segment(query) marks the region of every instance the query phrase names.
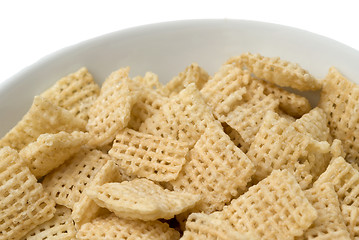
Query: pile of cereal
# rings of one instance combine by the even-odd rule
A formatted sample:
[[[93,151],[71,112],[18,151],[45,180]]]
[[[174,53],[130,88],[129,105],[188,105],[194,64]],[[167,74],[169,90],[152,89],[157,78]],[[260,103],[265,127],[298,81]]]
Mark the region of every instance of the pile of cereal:
[[[85,67],[61,79],[49,89],[33,99],[33,104],[23,119],[0,140],[0,239],[181,239],[185,240],[196,239],[357,239],[359,235],[359,96],[359,86],[349,81],[332,66],[324,80],[318,80],[298,65],[276,58],[264,57],[258,54],[247,53],[228,59],[212,77],[194,62],[165,85],[160,83],[156,74],[149,72],[142,76],[129,78],[129,67],[122,68],[110,74],[100,88]],[[306,98],[287,91],[283,87],[289,87],[302,91],[321,91],[319,104],[314,109]]]

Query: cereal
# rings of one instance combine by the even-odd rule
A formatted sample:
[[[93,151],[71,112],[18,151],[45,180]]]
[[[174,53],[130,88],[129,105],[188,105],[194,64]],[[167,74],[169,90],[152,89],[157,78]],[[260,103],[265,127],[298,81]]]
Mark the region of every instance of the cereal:
[[[88,112],[91,106],[99,94],[100,90],[99,86],[95,83],[92,76],[86,68],[81,68],[76,72],[69,75],[63,78],[58,81],[50,88],[41,94],[41,96],[47,99],[56,105],[64,108],[68,110],[72,113],[77,117],[86,121],[88,120]]]
[[[359,207],[347,205],[344,204],[341,206],[342,212],[346,226],[350,234],[351,239],[357,239],[359,236]]]
[[[117,135],[112,148],[109,152],[109,155],[113,157],[122,169],[129,175],[135,175],[139,177],[144,177],[156,181],[169,181],[175,179],[185,162],[185,156],[188,151],[188,144],[174,140],[148,134],[142,133],[129,129],[125,129]]]
[[[54,216],[55,208],[55,202],[43,191],[43,187],[37,181],[18,154],[17,151],[8,147],[0,148],[0,222],[0,239],[19,239],[27,234],[30,230],[52,218]]]
[[[159,186],[147,179],[137,179],[130,181],[124,181],[121,183],[107,183],[100,186],[94,186],[86,190],[86,194],[96,202],[100,206],[107,208],[119,217],[129,219],[138,219],[146,221],[150,221],[162,218],[167,219],[173,218],[177,214],[181,213],[194,206],[200,199],[199,195],[187,193],[170,191]]]

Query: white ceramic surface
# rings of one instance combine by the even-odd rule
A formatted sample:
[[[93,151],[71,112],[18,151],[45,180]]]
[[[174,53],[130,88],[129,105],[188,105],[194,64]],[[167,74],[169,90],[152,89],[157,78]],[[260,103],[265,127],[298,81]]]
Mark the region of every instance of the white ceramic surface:
[[[318,78],[323,78],[330,66],[335,66],[346,76],[359,84],[359,52],[349,47],[330,39],[309,32],[280,25],[249,21],[225,19],[221,20],[191,20],[171,22],[142,26],[116,32],[93,39],[56,52],[42,59],[11,78],[1,83],[0,88],[0,137],[16,124],[27,111],[31,105],[33,97],[52,85],[57,80],[85,65],[94,76],[97,82],[101,83],[110,72],[124,66],[131,66],[131,75],[143,74],[147,71],[152,71],[158,74],[162,82],[166,82],[192,62],[196,62],[207,70],[210,74],[214,73],[227,58],[245,52],[260,53],[266,56],[279,56],[284,59],[298,63]]]

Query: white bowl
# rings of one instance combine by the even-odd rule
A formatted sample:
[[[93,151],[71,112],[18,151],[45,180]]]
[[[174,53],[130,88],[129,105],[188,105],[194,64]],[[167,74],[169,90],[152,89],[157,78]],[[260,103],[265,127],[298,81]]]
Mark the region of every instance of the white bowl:
[[[31,105],[33,97],[49,87],[60,78],[85,65],[94,76],[96,81],[101,83],[109,73],[123,66],[131,66],[131,75],[143,74],[147,71],[152,71],[158,74],[162,82],[166,82],[192,62],[196,62],[207,70],[210,74],[214,73],[227,58],[245,52],[260,53],[266,56],[279,56],[284,59],[298,63],[318,78],[323,78],[330,66],[335,66],[348,78],[359,83],[359,52],[349,47],[330,39],[306,31],[279,25],[251,21],[222,19],[224,20],[194,20],[170,22],[137,27],[112,33],[63,49],[44,58],[0,84],[0,138],[21,119]]]

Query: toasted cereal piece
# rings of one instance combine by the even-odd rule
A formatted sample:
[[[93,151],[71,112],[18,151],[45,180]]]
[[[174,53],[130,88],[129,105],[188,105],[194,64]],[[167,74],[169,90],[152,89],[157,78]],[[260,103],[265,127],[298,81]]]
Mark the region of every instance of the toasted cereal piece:
[[[85,131],[86,122],[76,117],[66,109],[54,105],[43,97],[35,96],[33,103],[30,109],[20,122],[3,137],[0,141],[0,147],[8,146],[19,151],[30,143],[36,140],[42,133],[56,133],[62,131],[70,132],[75,131]]]
[[[82,146],[88,142],[88,133],[80,132],[76,131],[69,133],[62,131],[55,134],[43,134],[39,136],[36,142],[31,143],[21,150],[19,154],[26,163],[31,171],[35,176],[35,177],[39,178],[45,175],[62,164],[74,154],[79,151]]]
[[[251,144],[253,141],[262,123],[264,117],[267,111],[271,110],[272,111],[276,111],[280,102],[271,96],[265,96],[262,100],[258,101],[253,99],[254,101],[251,100],[238,106],[225,117],[220,119],[224,121],[230,126],[238,132],[247,144]]]
[[[169,182],[172,184],[175,191],[182,191],[201,195],[201,200],[196,206],[196,210],[208,213],[222,209],[225,204],[230,202],[234,198],[238,196],[242,191],[246,190],[246,186],[254,172],[254,166],[250,159],[237,147],[223,131],[222,127],[217,125],[212,125],[207,128],[204,133],[189,153],[187,162],[184,164],[183,168],[176,179]]]
[[[149,180],[143,178],[130,181],[124,181],[120,183],[106,183],[100,186],[92,186],[86,190],[86,194],[98,204],[99,206],[104,207],[115,213],[119,218],[134,219],[138,219],[146,221],[150,221],[162,218],[167,219],[173,218],[174,216],[191,208],[200,200],[200,196],[194,194],[182,192],[173,192],[163,188]]]
[[[336,193],[334,187],[331,183],[326,183],[321,185],[317,185],[310,189],[305,191],[305,195],[313,206],[317,211],[318,217],[310,227],[304,234],[300,239],[342,239],[350,239],[350,235],[348,231],[344,222],[343,216],[340,209],[340,204]]]
[[[223,115],[225,116],[237,106],[241,103],[243,96],[246,92],[246,86],[250,80],[250,74],[249,72],[236,67],[232,65],[223,65],[220,69],[214,76],[214,77],[207,82],[201,90],[203,97],[208,105],[212,107],[215,115],[218,118]]]
[[[89,73],[87,69],[83,67],[76,72],[62,78],[58,81],[50,88],[41,94],[41,96],[47,99],[56,105],[64,108],[68,110],[72,113],[77,117],[86,121],[88,120],[88,113],[89,109],[95,100],[98,96],[100,91],[98,84],[94,82],[92,75]]]
[[[325,172],[321,174],[317,181],[313,185],[321,185],[326,182],[329,182],[333,184],[335,189],[342,204],[345,204],[351,206],[359,207],[359,172],[349,163],[345,161],[343,157],[337,157],[339,158],[332,159],[328,167]]]
[[[346,226],[350,234],[351,239],[358,239],[359,237],[359,207],[342,204],[341,206],[342,212]]]
[[[92,180],[96,174],[101,168],[110,158],[110,156],[97,150],[82,149],[81,151],[77,153],[70,159],[46,176],[45,177],[42,183],[46,192],[55,200],[57,204],[66,206],[72,210],[74,203],[78,202],[85,188]]]
[[[113,214],[100,216],[92,221],[92,222],[82,225],[80,229],[77,234],[77,239],[82,240],[96,240],[119,239],[135,239],[158,240],[178,240],[180,236],[179,232],[169,227],[167,223],[163,223],[159,221],[146,221],[136,220],[122,219]]]
[[[220,218],[228,221],[238,232],[250,232],[259,239],[294,239],[294,237],[302,235],[306,229],[308,229],[317,217],[317,212],[309,202],[294,176],[290,174],[287,170],[274,170],[269,176],[257,184],[249,188],[249,190],[238,198],[232,201],[230,205],[224,207],[222,212],[219,214]]]
[[[258,77],[283,87],[291,87],[297,89],[301,91],[314,90],[319,90],[322,86],[320,81],[318,80],[297,64],[282,60],[278,57],[271,58],[269,57],[264,57],[258,54],[245,53],[237,57],[234,57],[228,60],[226,64],[234,64],[239,66],[248,68],[252,72]]]
[[[75,224],[77,230],[85,223],[89,222],[103,213],[107,211],[100,207],[91,199],[85,194],[82,194],[79,201],[74,204],[72,214],[72,219],[74,220]],[[87,187],[96,186],[100,186],[106,183],[111,182],[121,182],[124,180],[129,180],[129,178],[123,174],[121,169],[119,167],[113,160],[109,160],[98,172],[93,179],[88,185]]]
[[[209,215],[201,213],[192,213],[189,217],[186,223],[186,229],[181,240],[253,240],[258,239],[248,233],[241,233],[237,231],[226,221],[219,218],[215,217],[215,213]]]
[[[203,133],[209,124],[215,123],[219,125],[221,124],[217,121],[216,121],[209,106],[205,102],[195,85],[193,83],[186,86],[186,88],[176,95],[170,98],[168,102],[161,107],[160,111],[156,112],[152,117],[146,119],[144,123],[143,123],[138,131],[166,138],[171,138],[179,141],[186,142],[191,146],[193,146]]]
[[[345,158],[345,154],[346,155],[343,148],[341,141],[338,139],[334,139],[331,145],[331,149],[330,152],[333,160],[334,159],[340,157],[341,157]],[[359,168],[356,169],[359,170]]]
[[[154,89],[159,89],[163,87],[163,86],[159,81],[158,75],[152,72],[146,72],[144,76],[145,77],[137,76],[132,79],[137,82],[142,85],[143,85],[147,88]]]
[[[129,78],[127,69],[121,69],[116,72],[111,74],[108,79],[104,83],[99,96],[89,110],[89,119],[86,127],[91,137],[89,143],[92,146],[103,146],[113,141],[118,131],[119,131],[126,127],[130,119],[131,110],[136,101],[138,94],[137,87],[135,83]]]
[[[270,111],[266,115],[260,129],[257,134],[247,153],[248,157],[255,163],[256,167],[255,179],[259,181],[267,176],[275,169],[287,169],[294,174],[302,188],[305,189],[324,171],[329,162],[330,153],[330,144],[324,141],[322,142],[317,141],[307,134],[300,133],[293,127],[293,123],[283,118],[280,118],[278,114]]]
[[[175,77],[166,84],[159,92],[165,96],[172,96],[177,94],[181,91],[188,85],[192,83],[194,83],[199,90],[203,87],[204,84],[208,81],[209,77],[208,73],[203,69],[199,67],[197,63],[192,63],[191,65],[186,68],[183,72],[179,73],[179,75]]]
[[[26,236],[21,239],[24,240],[46,240],[50,239],[57,240],[61,239],[62,240],[71,240],[76,239],[76,232],[74,224],[71,218],[71,210],[63,206],[56,206],[56,211],[54,217],[48,221],[38,226],[29,232]]]
[[[18,154],[17,151],[8,147],[0,148],[0,239],[15,240],[19,239],[27,234],[30,230],[52,218],[54,216],[55,208],[55,202],[43,191],[43,187],[37,181]]]
[[[109,155],[113,157],[122,169],[129,175],[134,175],[156,181],[165,182],[175,179],[185,162],[185,156],[188,152],[188,144],[174,140],[139,132],[126,128],[117,135],[112,148],[109,152]]]
[[[234,144],[238,147],[245,153],[247,153],[250,146],[251,145],[244,141],[244,140],[238,132],[227,124],[228,123],[223,122],[221,123],[224,131],[230,138]]]
[[[359,162],[359,103],[359,86],[356,84],[351,82],[342,75],[340,74],[338,70],[333,67],[330,68],[328,73],[324,80],[323,88],[318,106],[322,108],[327,115],[330,131],[333,137],[342,141],[344,150],[347,154],[346,159],[352,162]]]
[[[132,109],[129,124],[128,122],[128,127],[137,131],[138,131],[141,125],[146,119],[150,117],[160,109],[161,107],[168,99],[160,94],[156,91],[152,89],[144,87],[142,87],[139,95]]]

